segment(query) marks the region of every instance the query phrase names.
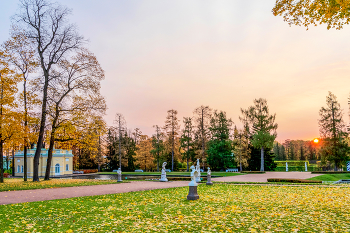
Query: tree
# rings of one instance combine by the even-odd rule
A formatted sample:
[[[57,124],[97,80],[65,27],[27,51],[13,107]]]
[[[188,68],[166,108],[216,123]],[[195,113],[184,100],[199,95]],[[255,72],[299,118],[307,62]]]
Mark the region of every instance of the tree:
[[[184,150],[183,157],[183,159],[186,159],[187,165],[187,173],[189,170],[189,161],[191,158],[193,162],[194,158],[194,154],[195,156],[194,150],[194,146],[193,133],[194,135],[192,123],[192,118],[188,117],[184,117],[183,121],[184,125],[184,130],[183,128],[182,134],[180,138],[180,148]]]
[[[205,155],[207,147],[207,142],[209,138],[209,131],[211,115],[212,109],[209,108],[209,106],[204,106],[202,105],[194,110],[195,119],[195,137],[198,141],[201,146],[201,158],[203,166],[203,170],[204,168],[204,162],[206,155]]]
[[[152,146],[152,138],[150,138],[146,135],[141,135],[140,137],[140,141],[138,146],[138,150],[136,152],[136,165],[138,166],[145,171],[151,171],[154,167],[154,158],[152,152],[151,154]]]
[[[174,171],[174,157],[175,143],[177,142],[176,138],[179,134],[179,132],[178,132],[180,127],[179,125],[179,121],[177,118],[177,111],[173,109],[167,111],[168,114],[166,118],[164,129],[168,137],[168,142],[171,147],[171,170]]]
[[[230,131],[233,123],[232,120],[226,117],[226,112],[220,111],[220,112],[216,110],[212,116],[209,129],[212,137],[208,143],[208,151],[207,149],[208,156],[207,160],[212,169],[215,170],[225,169],[231,167],[235,165],[233,154],[233,147],[232,140],[230,140]]]
[[[8,57],[9,62],[13,65],[14,69],[19,73],[20,73],[23,81],[23,90],[22,95],[24,112],[23,116],[24,128],[23,138],[24,168],[24,181],[27,181],[27,147],[30,145],[29,136],[30,138],[28,126],[29,119],[29,115],[28,111],[37,103],[34,92],[29,90],[28,85],[29,81],[29,74],[35,71],[37,66],[37,62],[35,56],[35,52],[34,43],[25,36],[23,32],[18,30],[14,26],[11,31],[11,39],[7,40],[3,45],[3,47],[9,56]]]
[[[121,170],[122,166],[122,157],[121,153],[122,147],[122,133],[123,131],[126,132],[126,122],[122,114],[118,113],[117,113],[115,117],[114,123],[117,125],[116,128],[116,130],[118,134],[118,139],[119,143],[118,147],[119,151],[119,167]]]
[[[349,155],[350,149],[346,140],[348,135],[346,131],[344,122],[342,118],[343,114],[335,95],[330,92],[326,99],[327,107],[322,107],[319,112],[320,117],[319,121],[319,125],[320,133],[322,138],[323,144],[321,152],[324,159],[334,164],[335,170],[343,164],[349,159]]]
[[[251,142],[253,146],[261,150],[261,162],[260,171],[264,171],[264,149],[273,147],[273,143],[277,135],[276,130],[278,126],[275,122],[275,118],[276,114],[272,115],[269,115],[269,111],[266,99],[259,98],[254,100],[254,105],[250,107],[246,110],[241,109],[242,117],[240,117],[241,120],[246,122],[250,131],[252,138]]]
[[[244,167],[248,167],[248,161],[250,158],[250,154],[251,152],[249,146],[249,136],[246,127],[240,130],[235,127],[234,132],[234,141],[233,139],[234,151],[235,159],[238,163],[240,167],[240,171],[242,171],[244,165]]]
[[[82,36],[78,35],[76,27],[68,22],[67,18],[71,11],[67,8],[56,3],[52,3],[46,0],[21,0],[19,12],[14,18],[15,25],[19,30],[23,31],[26,38],[33,40],[37,49],[36,54],[40,66],[42,70],[42,80],[43,84],[41,113],[39,134],[38,136],[37,147],[34,158],[33,181],[39,181],[38,171],[41,149],[44,139],[44,135],[46,123],[48,86],[52,78],[52,69],[67,55],[72,53],[81,46],[84,41]]]
[[[9,140],[18,132],[22,130],[19,123],[19,119],[22,117],[18,113],[13,111],[16,106],[15,99],[15,95],[17,91],[17,85],[20,80],[19,76],[15,74],[15,72],[9,68],[9,65],[6,61],[7,54],[0,50],[0,183],[3,183],[3,153],[4,143]]]
[[[157,125],[152,126],[155,128],[156,128],[156,134],[153,135],[152,140],[152,144],[153,148],[151,151],[151,153],[155,156],[157,165],[157,172],[159,172],[160,155],[161,155],[164,150],[164,143],[162,139],[164,138],[164,134],[161,132],[161,128]]]
[[[347,0],[281,0],[276,0],[276,4],[272,11],[275,16],[282,16],[286,22],[290,25],[294,24],[295,25],[308,27],[310,25],[326,24],[328,29],[332,28],[341,29],[344,25],[349,24],[350,20],[350,2]]]
[[[57,129],[64,126],[65,122],[77,119],[84,118],[84,115],[103,115],[106,109],[105,99],[100,94],[100,81],[104,79],[104,72],[94,55],[86,49],[82,49],[77,54],[70,59],[62,59],[59,63],[58,69],[53,71],[52,74],[56,77],[49,83],[48,92],[49,114],[51,121],[51,125],[50,142],[45,176],[45,180],[49,180],[50,174],[53,148],[56,140],[56,133]]]

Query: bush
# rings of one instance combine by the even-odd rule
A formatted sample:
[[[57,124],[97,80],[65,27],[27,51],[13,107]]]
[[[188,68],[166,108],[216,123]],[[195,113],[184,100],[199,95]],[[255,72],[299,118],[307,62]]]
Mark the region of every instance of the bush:
[[[305,171],[305,166],[288,166],[288,171]],[[308,166],[307,171],[317,171],[321,169],[316,166]],[[279,166],[275,168],[275,171],[286,171],[286,167],[284,166]]]
[[[301,179],[284,179],[274,178],[270,178],[266,180],[269,182],[282,182],[297,183],[322,183],[322,181],[309,180]]]
[[[8,173],[4,173],[4,177],[7,178],[11,175]]]
[[[97,173],[98,171],[98,169],[84,169],[80,170],[76,170],[78,171],[82,171],[85,173],[83,174],[93,173]]]

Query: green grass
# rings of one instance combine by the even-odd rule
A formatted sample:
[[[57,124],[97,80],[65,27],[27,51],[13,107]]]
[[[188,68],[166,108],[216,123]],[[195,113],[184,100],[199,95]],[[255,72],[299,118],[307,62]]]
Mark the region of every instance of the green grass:
[[[309,180],[313,180],[328,181],[337,181],[343,179],[350,179],[350,175],[349,173],[345,173],[343,174],[326,174],[314,177],[313,178],[309,178]]]
[[[188,187],[154,190],[148,191],[96,196],[17,204],[5,205],[0,206],[0,213],[1,231],[6,232],[26,231],[33,232],[211,232],[215,231],[232,232],[319,232],[346,232],[350,231],[349,219],[350,215],[350,187],[341,188],[306,186],[301,187],[281,186],[254,186],[220,185],[216,184],[212,186],[198,185],[198,192],[201,199],[194,201],[187,201]]]
[[[161,172],[122,172],[123,175],[161,175]],[[212,172],[212,176],[230,176],[245,175],[244,173],[222,172]],[[167,172],[167,175],[181,175],[190,176],[190,172]],[[115,172],[101,172],[97,174],[118,174]],[[202,172],[201,175],[202,176],[206,176],[207,174],[206,172]]]
[[[34,189],[56,188],[60,187],[64,187],[85,186],[94,185],[111,184],[118,183],[117,180],[105,180],[71,179],[52,179],[48,181],[44,181],[43,179],[40,179],[40,182],[36,182],[28,181],[24,182],[23,179],[17,178],[11,178],[9,179],[4,179],[4,183],[0,183],[0,192],[3,191],[27,190]]]

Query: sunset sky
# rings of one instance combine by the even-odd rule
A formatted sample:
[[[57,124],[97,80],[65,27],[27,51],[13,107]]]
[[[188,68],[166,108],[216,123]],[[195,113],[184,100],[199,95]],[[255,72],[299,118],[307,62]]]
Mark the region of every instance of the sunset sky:
[[[312,27],[307,31],[304,27],[290,26],[280,17],[274,17],[271,11],[275,4],[275,0],[230,0],[226,1],[190,0],[178,0],[174,1],[154,0],[150,1],[116,0],[57,0],[72,9],[71,21],[77,25],[81,34],[90,41],[87,46],[97,57],[106,73],[106,77],[102,84],[102,93],[107,101],[108,109],[105,118],[108,125],[112,125],[115,113],[123,113],[129,129],[140,128],[143,133],[150,135],[154,132],[153,125],[163,125],[169,108],[178,110],[180,119],[193,115],[193,110],[200,105],[208,105],[212,108],[225,111],[238,127],[242,127],[239,121],[240,108],[246,108],[253,104],[255,98],[266,98],[271,112],[276,114],[276,121],[279,125],[277,141],[281,142],[287,139],[300,139],[311,140],[319,135],[318,127],[319,109],[324,106],[329,90],[336,95],[344,111],[345,123],[349,122],[347,101],[350,90],[350,26],[345,26],[343,30],[327,30],[324,26]],[[9,37],[10,17],[16,13],[18,1],[13,0],[0,2],[0,44]]]

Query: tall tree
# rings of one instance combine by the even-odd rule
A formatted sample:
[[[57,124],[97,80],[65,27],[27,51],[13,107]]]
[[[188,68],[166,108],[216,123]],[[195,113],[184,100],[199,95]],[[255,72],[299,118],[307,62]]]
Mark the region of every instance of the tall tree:
[[[121,113],[117,113],[115,116],[114,124],[116,124],[116,131],[118,134],[118,143],[119,165],[120,170],[122,167],[122,135],[124,131],[125,133],[127,129],[126,126],[126,122],[124,117]]]
[[[207,142],[209,139],[209,133],[210,133],[209,129],[212,110],[209,106],[205,106],[201,105],[201,106],[195,109],[194,112],[194,116],[195,126],[196,130],[195,131],[196,137],[199,142],[201,146],[201,157],[203,169],[204,169],[205,164],[204,163],[206,155],[205,155],[207,147]]]
[[[184,125],[184,129],[182,130],[182,134],[180,140],[180,148],[184,150],[183,157],[185,160],[186,158],[187,166],[187,171],[189,171],[189,160],[194,157],[194,135],[192,122],[192,118],[188,117],[184,117],[183,121]]]
[[[162,131],[161,133],[161,128],[157,125],[152,126],[156,129],[156,133],[153,135],[152,140],[152,144],[153,148],[151,151],[151,153],[153,153],[156,159],[157,167],[157,172],[159,172],[159,168],[160,158],[161,153],[164,151],[164,145],[163,141],[164,135]]]
[[[167,111],[168,114],[166,118],[164,129],[168,137],[168,142],[171,147],[171,165],[172,169],[170,170],[174,171],[174,156],[175,144],[177,141],[176,139],[179,134],[179,128],[180,130],[179,121],[177,118],[177,110],[172,109]]]
[[[33,181],[39,181],[39,177],[38,173],[39,169],[39,160],[42,146],[44,139],[44,133],[46,124],[47,104],[47,96],[48,86],[52,78],[51,73],[54,66],[62,60],[67,54],[71,54],[76,49],[80,47],[84,41],[82,36],[78,35],[76,27],[72,24],[68,24],[68,19],[67,18],[71,11],[67,8],[56,3],[52,3],[47,0],[21,0],[19,12],[14,18],[14,23],[24,34],[28,39],[33,40],[37,49],[36,54],[40,66],[42,70],[42,81],[43,85],[42,94],[41,116],[39,134],[37,143],[37,147],[34,158],[33,172]]]
[[[34,43],[25,36],[23,32],[18,30],[14,26],[11,30],[11,38],[4,43],[3,46],[5,50],[9,54],[8,59],[18,73],[21,74],[23,82],[23,90],[22,95],[24,112],[23,116],[24,128],[23,138],[24,168],[24,181],[27,181],[27,149],[30,143],[29,140],[29,131],[28,127],[29,115],[28,111],[34,105],[35,101],[35,97],[34,92],[30,91],[28,87],[29,79],[29,74],[33,73],[37,67],[37,63],[35,55],[35,50]]]
[[[286,22],[290,25],[294,24],[295,25],[308,27],[310,25],[326,24],[328,29],[332,28],[341,29],[344,25],[349,24],[350,20],[350,2],[347,0],[276,0],[276,4],[272,11],[275,16],[282,16]]]
[[[16,106],[15,99],[15,95],[17,91],[17,85],[20,80],[19,76],[15,74],[15,72],[9,68],[9,65],[6,60],[7,55],[2,51],[0,51],[0,183],[3,183],[3,153],[4,143],[10,139],[17,131],[21,131],[23,129],[19,129],[19,122],[20,118],[19,114],[13,111]]]
[[[250,154],[251,152],[249,146],[249,136],[246,126],[242,129],[237,129],[235,126],[234,133],[234,141],[233,139],[234,149],[235,159],[238,163],[240,167],[240,171],[242,171],[244,165],[244,167],[248,167],[248,161],[250,158]]]
[[[146,135],[141,135],[140,137],[140,141],[138,145],[138,149],[136,152],[136,165],[137,165],[142,169],[144,169],[144,171],[150,171],[155,167],[153,154],[151,153],[152,147],[152,138],[150,138]]]
[[[322,137],[323,144],[321,152],[324,158],[335,165],[335,170],[342,165],[349,159],[350,148],[346,140],[348,135],[346,131],[345,126],[343,119],[343,114],[335,95],[330,92],[326,99],[327,107],[322,107],[319,112],[320,117],[319,121],[319,125],[320,133]]]
[[[266,99],[259,98],[254,100],[254,105],[248,108],[247,110],[241,109],[242,117],[239,118],[242,120],[246,120],[249,125],[250,132],[252,135],[252,145],[257,148],[261,149],[261,156],[260,171],[264,171],[264,149],[273,147],[273,143],[277,135],[276,130],[278,126],[275,122],[275,118],[276,114],[270,115]]]
[[[78,118],[84,118],[84,115],[94,115],[96,114],[103,115],[106,109],[105,99],[100,94],[100,82],[104,77],[104,72],[94,55],[86,49],[81,49],[77,54],[70,59],[62,59],[59,63],[58,69],[53,71],[52,74],[56,77],[49,83],[48,92],[49,114],[51,122],[51,129],[47,163],[45,176],[45,180],[48,180],[50,176],[52,154],[56,138],[56,133],[57,129],[63,126],[67,121],[72,120],[78,115]]]
[[[208,157],[208,162],[212,169],[216,170],[224,169],[235,166],[235,161],[233,155],[233,144],[230,138],[230,134],[231,128],[233,123],[232,120],[227,118],[226,112],[220,111],[215,110],[213,114],[210,123],[209,129],[211,134],[211,138],[208,144],[208,151],[207,149]]]

